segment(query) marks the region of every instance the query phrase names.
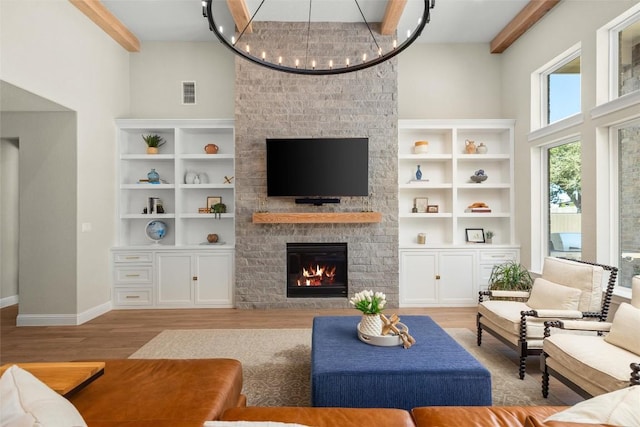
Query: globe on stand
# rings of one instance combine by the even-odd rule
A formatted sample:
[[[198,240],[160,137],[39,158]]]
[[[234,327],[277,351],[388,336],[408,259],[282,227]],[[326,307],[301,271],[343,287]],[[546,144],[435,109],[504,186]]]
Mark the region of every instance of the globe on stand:
[[[156,244],[159,244],[160,241],[165,238],[168,230],[168,226],[162,221],[156,220],[152,220],[147,223],[145,228],[145,232],[146,236]]]

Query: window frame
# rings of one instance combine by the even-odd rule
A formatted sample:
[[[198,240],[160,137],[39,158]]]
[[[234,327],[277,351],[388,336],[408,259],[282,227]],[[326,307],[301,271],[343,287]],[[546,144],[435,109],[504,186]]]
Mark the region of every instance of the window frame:
[[[640,9],[628,15],[624,14],[616,20],[612,22],[612,26],[608,27],[609,43],[609,74],[608,78],[609,90],[609,95],[608,99],[611,101],[640,91],[640,90],[635,91],[628,94],[620,95],[619,90],[620,73],[619,64],[620,60],[619,55],[619,34],[628,27],[636,23],[640,22]]]
[[[582,64],[582,47],[580,42],[572,46],[533,72],[531,76],[531,98],[532,102],[530,128],[532,132],[551,127],[556,128],[565,128],[564,123],[567,123],[566,127],[574,125],[577,117],[582,117],[582,97],[583,90],[582,67],[581,65],[580,92],[580,111],[574,114],[548,124],[548,76],[558,69],[579,57]]]

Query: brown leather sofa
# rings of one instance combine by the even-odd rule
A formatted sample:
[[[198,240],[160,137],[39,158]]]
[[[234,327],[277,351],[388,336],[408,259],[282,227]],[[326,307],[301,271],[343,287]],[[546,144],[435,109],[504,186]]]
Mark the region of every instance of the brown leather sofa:
[[[88,425],[92,427],[125,426],[146,427],[144,426],[201,427],[205,421],[218,419],[225,410],[237,406],[246,406],[246,398],[241,394],[243,379],[240,361],[229,359],[192,359],[188,360],[148,359],[105,360],[104,374],[68,398],[78,410]]]
[[[488,426],[513,427],[560,427],[563,423],[541,423],[545,418],[567,407],[560,406],[548,406],[512,407],[423,407],[414,409],[410,412],[402,410],[394,409],[321,408],[277,407],[242,407],[227,409],[219,420],[228,421],[271,421],[302,424],[317,427],[377,427],[404,427],[434,427]],[[571,424],[572,427],[578,427],[580,424]]]

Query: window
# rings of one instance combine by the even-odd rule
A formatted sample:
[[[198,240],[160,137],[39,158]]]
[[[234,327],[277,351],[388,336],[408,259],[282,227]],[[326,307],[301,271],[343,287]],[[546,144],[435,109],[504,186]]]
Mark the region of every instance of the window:
[[[532,132],[553,128],[557,129],[575,125],[577,120],[582,121],[581,90],[581,46],[579,42],[545,64],[531,74],[531,98],[532,102],[531,117],[531,128]]]
[[[546,92],[546,110],[544,114],[546,124],[550,124],[558,121],[578,113],[581,111],[581,98],[580,94],[581,86],[580,59],[579,52],[576,52],[547,73],[542,73],[545,80],[544,85]]]
[[[547,255],[577,259],[581,259],[582,244],[581,223],[581,142],[574,140],[546,147],[544,151],[546,155],[546,189],[547,193],[545,210],[547,230]]]
[[[640,184],[640,167],[638,163],[640,156],[640,120],[617,129],[618,177],[618,228],[619,284],[624,287],[630,287],[632,276],[640,274]]]
[[[611,31],[611,42],[612,46],[611,50],[617,56],[617,60],[613,61],[612,66],[615,67],[612,76],[614,80],[613,84],[618,97],[640,90],[640,13],[636,13]]]

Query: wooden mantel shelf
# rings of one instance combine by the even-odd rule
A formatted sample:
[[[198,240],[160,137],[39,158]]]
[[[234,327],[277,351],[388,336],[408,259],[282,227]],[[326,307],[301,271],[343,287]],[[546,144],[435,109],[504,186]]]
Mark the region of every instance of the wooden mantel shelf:
[[[254,213],[252,221],[254,223],[268,224],[283,223],[380,223],[383,215],[379,212],[349,212],[339,213],[335,212],[315,213],[279,213],[261,212],[259,213]]]

